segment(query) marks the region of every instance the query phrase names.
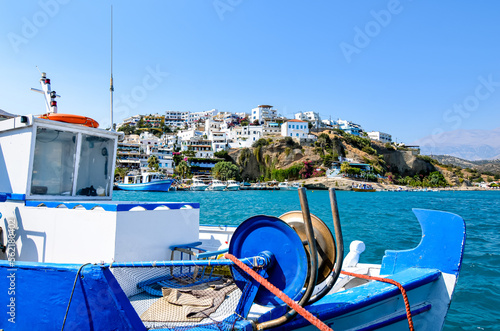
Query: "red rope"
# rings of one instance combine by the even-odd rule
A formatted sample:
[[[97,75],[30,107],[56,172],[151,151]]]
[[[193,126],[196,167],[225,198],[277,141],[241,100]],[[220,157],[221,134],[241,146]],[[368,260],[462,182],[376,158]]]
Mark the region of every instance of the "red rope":
[[[357,274],[345,271],[341,271],[342,274],[359,278],[361,278],[369,280],[374,280],[383,282],[391,284],[397,286],[400,290],[402,294],[403,297],[406,310],[406,313],[410,331],[414,331],[414,328],[411,313],[409,301],[405,290],[402,285],[394,280],[391,279],[372,276],[365,275],[361,274]]]
[[[253,270],[245,264],[240,261],[234,256],[229,253],[225,254],[225,258],[229,259],[233,262],[239,267],[247,273],[268,290],[279,298],[283,301],[290,307],[296,311],[313,325],[317,327],[319,330],[326,331],[334,331],[312,314],[294,301],[284,293],[273,285],[268,281]]]

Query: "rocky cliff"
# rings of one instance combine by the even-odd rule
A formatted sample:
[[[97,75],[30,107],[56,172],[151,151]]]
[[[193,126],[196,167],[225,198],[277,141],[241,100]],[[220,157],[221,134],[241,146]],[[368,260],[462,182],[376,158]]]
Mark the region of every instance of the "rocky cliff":
[[[410,151],[387,148],[382,144],[363,139],[352,140],[352,137],[343,136],[334,132],[324,132],[328,134],[330,140],[327,146],[301,145],[279,137],[270,138],[257,147],[252,148],[232,149],[229,154],[242,171],[242,179],[252,181],[257,179],[261,176],[265,177],[273,169],[285,169],[297,164],[302,164],[309,160],[314,167],[324,167],[325,163],[324,155],[331,154],[335,160],[339,156],[344,156],[351,159],[355,162],[371,164],[379,173],[384,174],[390,172],[405,176],[413,176],[422,173],[426,174],[438,170],[429,161],[419,158]]]

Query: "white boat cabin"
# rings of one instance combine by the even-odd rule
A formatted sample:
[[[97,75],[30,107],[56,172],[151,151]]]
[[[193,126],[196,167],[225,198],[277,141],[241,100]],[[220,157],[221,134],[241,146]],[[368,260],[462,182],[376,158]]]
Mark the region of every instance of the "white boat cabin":
[[[195,242],[199,241],[199,203],[175,203],[121,202],[111,201],[118,133],[110,131],[44,119],[29,115],[0,121],[0,210],[3,232],[1,240],[6,243],[9,230],[15,230],[15,260],[51,263],[73,263],[127,261],[164,260],[170,257],[170,246]]]

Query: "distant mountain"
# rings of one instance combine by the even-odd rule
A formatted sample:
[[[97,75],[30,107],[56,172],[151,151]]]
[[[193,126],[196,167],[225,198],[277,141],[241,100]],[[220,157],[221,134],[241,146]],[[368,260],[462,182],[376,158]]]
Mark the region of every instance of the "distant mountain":
[[[421,146],[421,154],[428,155],[448,155],[457,157],[466,160],[491,160],[500,158],[500,127],[493,130],[457,130],[443,133],[440,135],[432,135],[419,139],[411,144]]]
[[[475,169],[482,173],[486,173],[489,172],[495,174],[500,174],[500,159],[492,160],[486,160],[470,161],[448,155],[433,155],[432,158],[443,164],[457,166],[465,168]]]
[[[462,168],[472,168],[470,169],[477,167],[476,161],[470,161],[459,158],[454,156],[446,155],[432,155],[432,158],[436,160],[440,163],[442,164],[449,165],[458,166]]]

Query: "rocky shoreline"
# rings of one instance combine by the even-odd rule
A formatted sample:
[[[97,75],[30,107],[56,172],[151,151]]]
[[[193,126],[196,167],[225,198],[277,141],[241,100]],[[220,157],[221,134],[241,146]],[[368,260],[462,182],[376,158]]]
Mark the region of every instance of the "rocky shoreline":
[[[330,178],[324,177],[316,177],[302,180],[295,181],[301,183],[305,187],[310,190],[326,190],[332,187],[336,189],[336,190],[351,191],[353,183],[356,185],[364,182],[363,181],[349,178],[341,177]],[[437,190],[444,191],[490,191],[494,189],[483,188],[474,186],[470,186],[462,185],[463,186],[442,187]],[[410,190],[415,188],[413,188],[400,185],[389,184],[374,182],[369,182],[375,189],[380,190],[396,190],[399,188],[401,188]]]

